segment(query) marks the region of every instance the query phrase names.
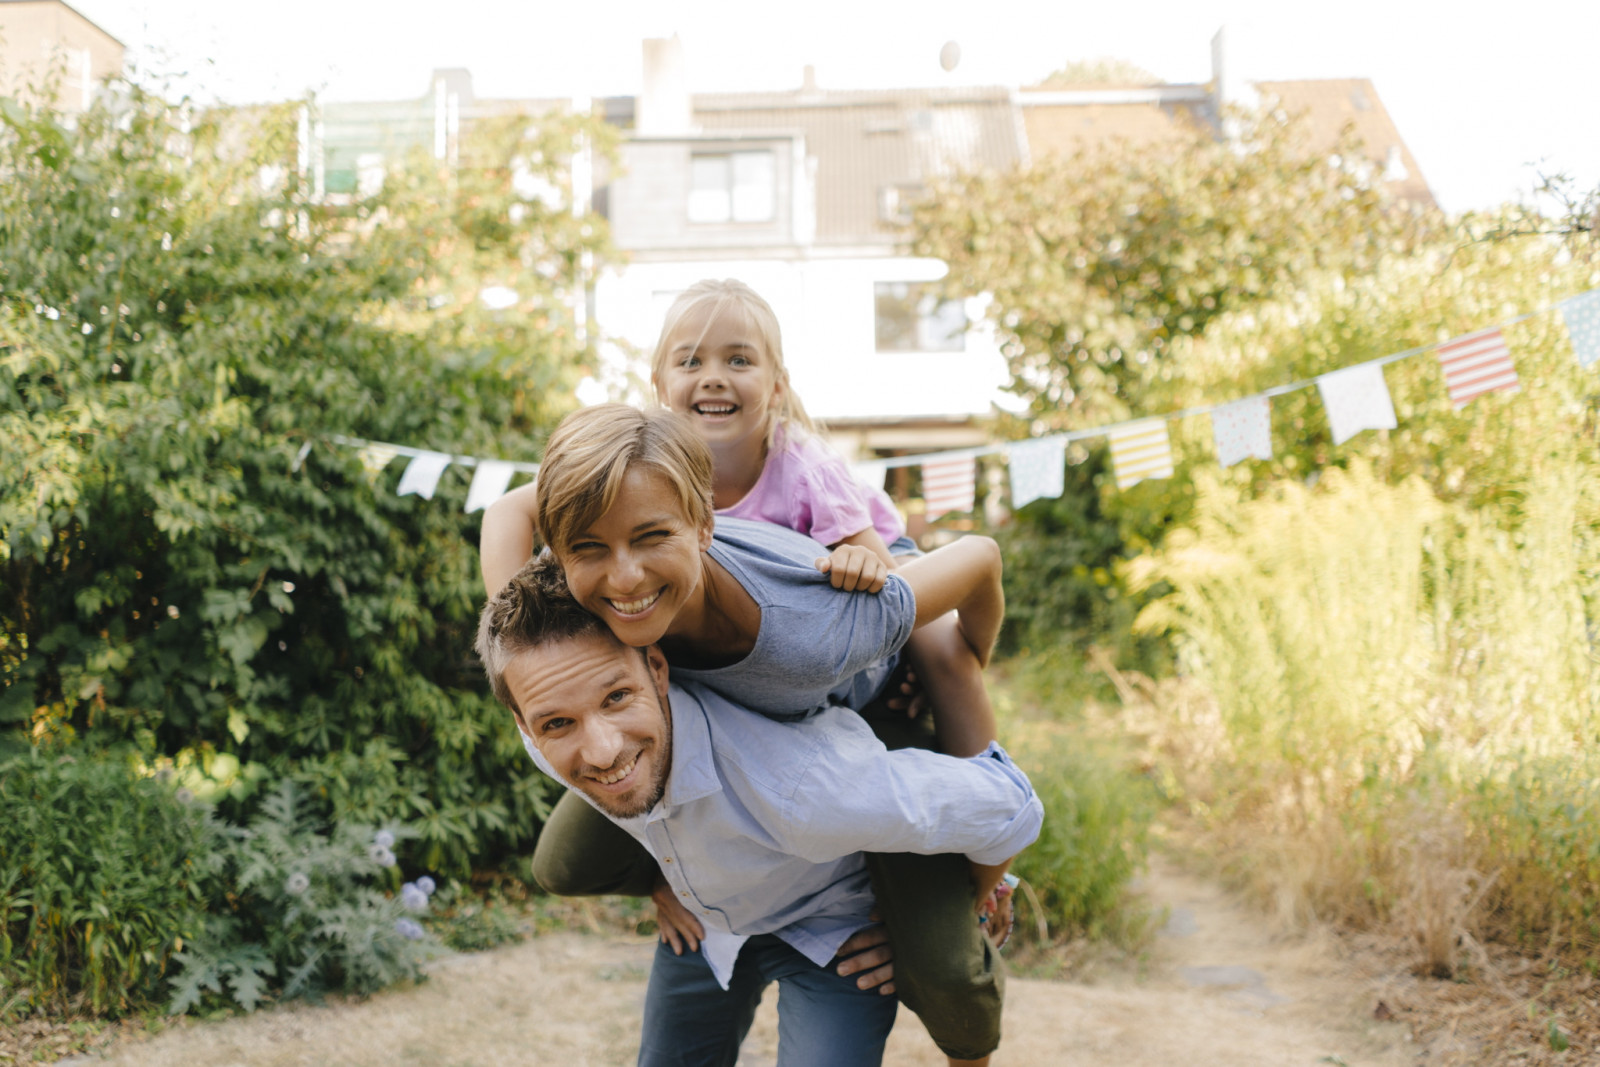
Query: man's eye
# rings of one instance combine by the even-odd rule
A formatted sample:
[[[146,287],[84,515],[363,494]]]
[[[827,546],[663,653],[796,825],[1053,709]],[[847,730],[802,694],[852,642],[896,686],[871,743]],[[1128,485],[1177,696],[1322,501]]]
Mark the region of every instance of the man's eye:
[[[631,690],[625,689],[618,689],[609,694],[606,699],[607,705],[614,705],[623,701],[629,696]]]
[[[571,724],[571,720],[566,718],[551,718],[544,720],[541,724],[540,729],[542,733],[550,733],[558,731],[566,727]]]

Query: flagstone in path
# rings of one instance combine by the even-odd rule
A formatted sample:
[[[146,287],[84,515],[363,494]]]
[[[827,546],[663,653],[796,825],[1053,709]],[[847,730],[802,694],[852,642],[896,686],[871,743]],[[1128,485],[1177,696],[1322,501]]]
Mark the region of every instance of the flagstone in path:
[[[1170,909],[1170,919],[1142,967],[1116,967],[1072,983],[1010,977],[1003,1048],[994,1057],[995,1067],[1208,1067],[1310,1067],[1340,1063],[1353,1067],[1398,1067],[1416,1062],[1416,1050],[1401,1023],[1375,1021],[1373,979],[1338,959],[1327,939],[1274,939],[1260,917],[1236,905],[1217,887],[1158,863],[1143,888],[1155,902]],[[358,1002],[284,1008],[221,1022],[187,1026],[74,1063],[138,1067],[373,1067],[381,1065],[622,1067],[633,1062],[651,943],[563,932],[495,951],[440,961],[426,984]],[[902,1009],[885,1058],[886,1067],[943,1067],[944,1062],[911,1014]],[[776,1046],[776,1010],[769,994],[740,1058],[740,1067],[774,1067]]]

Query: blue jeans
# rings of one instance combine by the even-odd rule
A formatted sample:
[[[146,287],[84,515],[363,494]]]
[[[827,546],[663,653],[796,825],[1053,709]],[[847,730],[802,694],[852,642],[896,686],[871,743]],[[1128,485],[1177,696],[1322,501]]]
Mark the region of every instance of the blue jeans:
[[[666,944],[659,942],[647,989],[638,1067],[735,1067],[739,1046],[751,1025],[764,988],[773,980],[779,983],[779,1036],[778,1067],[878,1067],[896,1015],[897,998],[856,988],[854,976],[842,977],[832,970],[818,966],[774,935],[757,935],[742,946],[728,990],[720,988],[709,965],[698,951],[676,955]]]

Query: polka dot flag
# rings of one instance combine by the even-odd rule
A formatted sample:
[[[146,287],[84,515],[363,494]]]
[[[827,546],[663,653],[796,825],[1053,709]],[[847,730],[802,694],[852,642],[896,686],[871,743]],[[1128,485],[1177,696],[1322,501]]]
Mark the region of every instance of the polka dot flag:
[[[1212,411],[1212,423],[1217,459],[1222,466],[1229,467],[1247,458],[1268,459],[1272,457],[1270,430],[1270,401],[1266,395],[1258,395],[1218,407]]]
[[[1580,365],[1588,366],[1600,359],[1600,290],[1593,290],[1562,302],[1559,306],[1572,342],[1575,355]]]

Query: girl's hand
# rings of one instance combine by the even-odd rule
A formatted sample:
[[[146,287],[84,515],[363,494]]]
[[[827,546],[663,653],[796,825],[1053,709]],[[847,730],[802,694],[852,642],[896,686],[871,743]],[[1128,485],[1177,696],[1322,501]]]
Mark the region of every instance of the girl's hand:
[[[681,903],[663,878],[659,877],[651,896],[656,906],[659,937],[661,941],[671,946],[676,955],[682,955],[685,947],[692,951],[698,951],[700,941],[704,935],[703,928],[699,922]]]
[[[853,544],[841,544],[834,549],[829,557],[818,559],[815,566],[823,573],[829,575],[831,585],[836,589],[877,593],[882,590],[888,571],[887,564],[868,548]]]

